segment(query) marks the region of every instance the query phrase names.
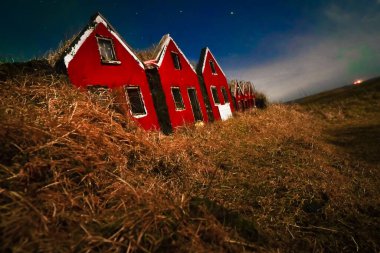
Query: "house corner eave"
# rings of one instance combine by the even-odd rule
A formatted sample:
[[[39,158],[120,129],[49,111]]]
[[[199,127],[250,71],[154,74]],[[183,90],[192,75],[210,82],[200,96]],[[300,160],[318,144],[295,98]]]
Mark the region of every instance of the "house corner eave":
[[[225,78],[226,76],[226,75],[218,62],[214,56],[209,48],[207,46],[204,59],[203,63],[202,72],[203,74],[204,70],[204,69],[206,65],[207,54],[210,54],[211,57],[218,66],[218,67],[224,76]]]

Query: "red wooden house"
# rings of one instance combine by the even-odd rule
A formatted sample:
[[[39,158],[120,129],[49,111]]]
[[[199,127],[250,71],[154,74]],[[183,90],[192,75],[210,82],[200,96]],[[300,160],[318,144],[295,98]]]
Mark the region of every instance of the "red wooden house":
[[[243,92],[241,86],[237,80],[231,80],[230,84],[229,85],[231,94],[234,102],[234,106],[236,110],[236,111],[240,111],[244,108],[243,105]]]
[[[205,97],[207,97],[212,114],[215,120],[224,120],[232,117],[232,113],[234,110],[233,102],[226,77],[223,71],[213,55],[207,46],[206,48],[202,49],[199,62],[197,66],[197,70],[199,77],[201,85],[206,93]]]
[[[251,108],[256,107],[255,100],[255,90],[254,85],[250,82],[248,81],[247,83],[246,81],[243,87],[243,91],[246,99],[246,107]]]
[[[251,82],[232,80],[230,84],[231,95],[232,95],[234,102],[236,110],[241,111],[242,111],[249,108],[255,107],[255,98],[254,87],[252,83]]]
[[[174,128],[199,121],[207,122],[208,118],[197,75],[194,69],[186,57],[174,41],[169,35],[164,35],[153,54],[155,58],[144,62],[146,66],[151,89],[154,95],[156,108],[161,123],[164,128]]]
[[[76,86],[82,88],[87,88],[91,86],[101,86],[109,88],[117,95],[118,102],[124,107],[126,112],[145,129],[160,129],[159,124],[145,72],[144,65],[136,56],[128,45],[104,17],[98,13],[92,17],[89,23],[79,34],[66,50],[61,60],[55,65],[64,69],[67,73],[72,83]]]

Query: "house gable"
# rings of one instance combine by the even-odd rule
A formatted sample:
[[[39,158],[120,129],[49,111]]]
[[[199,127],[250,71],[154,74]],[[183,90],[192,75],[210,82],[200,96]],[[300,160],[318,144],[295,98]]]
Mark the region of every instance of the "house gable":
[[[162,111],[166,111],[173,128],[181,126],[185,124],[191,124],[198,120],[208,121],[208,117],[204,103],[203,96],[201,91],[197,74],[194,68],[173,39],[168,34],[163,36],[153,54],[154,59],[143,61],[147,69],[147,73],[150,77],[150,82],[155,82],[151,84],[152,92],[160,93],[165,100],[165,105]]]
[[[95,30],[99,24],[104,25],[111,34],[136,61],[143,70],[144,66],[143,64],[127,44],[106,19],[99,13],[96,13],[91,19],[88,25],[81,31],[77,37],[64,53],[63,61],[66,67],[67,68],[79,50],[90,36]]]
[[[212,72],[210,64],[210,61],[212,61],[215,67],[216,73],[217,74],[222,74],[225,78],[226,76],[224,72],[217,61],[212,53],[208,47],[202,49],[201,56],[197,66],[197,69],[198,73],[204,74],[206,70],[208,73],[208,71]]]
[[[119,87],[126,85],[142,85],[146,86],[147,81],[146,79],[144,66],[133,51],[123,39],[107,21],[101,14],[97,14],[91,18],[89,23],[79,34],[76,38],[65,51],[56,67],[65,71],[74,85],[81,87],[85,87],[91,85],[102,85],[110,88]]]
[[[89,23],[79,34],[62,55],[59,67],[63,67],[68,75],[71,83],[78,87],[86,88],[93,86],[101,86],[109,88],[114,95],[119,108],[122,113],[129,116],[139,123],[145,130],[154,129],[160,129],[151,93],[143,64],[136,56],[133,51],[109,23],[101,14],[97,14],[91,18]]]
[[[154,61],[156,66],[160,68],[164,62],[164,60],[168,57],[172,58],[171,57],[170,53],[174,51],[175,52],[179,54],[180,59],[184,59],[187,66],[196,74],[196,71],[182,51],[173,39],[169,34],[165,34],[162,38],[158,45],[156,52],[156,57]],[[181,65],[183,68],[183,61],[181,61]],[[151,63],[151,61],[147,61],[146,63]]]
[[[213,114],[215,120],[224,119],[231,117],[233,110],[234,112],[233,100],[229,90],[228,83],[225,75],[223,71],[215,58],[208,47],[202,49],[199,61],[197,65],[197,71],[199,76],[200,82],[203,87],[204,92],[207,93],[208,100],[209,108],[209,112]]]

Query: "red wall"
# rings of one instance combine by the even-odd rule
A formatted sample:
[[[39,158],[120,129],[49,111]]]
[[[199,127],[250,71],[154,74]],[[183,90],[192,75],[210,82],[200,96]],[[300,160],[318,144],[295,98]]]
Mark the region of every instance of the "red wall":
[[[145,130],[154,129],[160,129],[156,113],[154,108],[150,90],[148,84],[144,69],[140,67],[138,63],[133,57],[113,35],[108,30],[103,23],[99,23],[91,34],[79,49],[69,64],[67,70],[70,79],[73,84],[79,87],[85,87],[89,85],[102,85],[111,88],[118,88],[118,90],[125,85],[135,86],[139,86],[143,97],[147,113],[146,116],[139,118],[135,118],[131,115],[133,119],[137,121]],[[97,35],[101,35],[105,37],[113,39],[114,46],[116,55],[121,64],[117,65],[105,64],[101,63],[96,36]],[[125,99],[125,95],[121,99]]]
[[[227,80],[219,66],[215,60],[212,56],[208,50],[205,57],[205,64],[203,73],[203,77],[207,92],[209,97],[212,110],[215,120],[220,120],[220,115],[218,107],[214,103],[214,102],[211,90],[211,86],[215,86],[217,89],[219,99],[221,104],[225,104],[224,98],[221,90],[221,86],[225,88],[228,95],[228,101],[230,105],[231,111],[234,112],[232,96],[229,89]],[[211,60],[214,62],[215,69],[217,74],[213,74],[209,61]]]
[[[250,92],[246,91],[242,94],[238,92],[237,91],[236,98],[236,102],[238,106],[236,109],[237,110],[241,111],[246,109],[251,108],[255,106],[254,98],[255,98],[254,92],[251,90]],[[239,103],[240,103],[240,107],[239,108]]]
[[[200,87],[197,75],[192,69],[184,57],[179,51],[175,44],[172,40],[170,40],[161,65],[158,70],[159,71],[162,87],[165,94],[169,115],[173,128],[187,124],[194,123],[194,118],[187,90],[189,88],[195,88],[198,96],[198,102],[199,102],[204,121],[208,121],[206,109]],[[184,101],[185,109],[181,111],[176,111],[175,104],[171,91],[172,86],[179,87]],[[178,53],[182,69],[180,70],[175,69],[171,55],[171,51]]]

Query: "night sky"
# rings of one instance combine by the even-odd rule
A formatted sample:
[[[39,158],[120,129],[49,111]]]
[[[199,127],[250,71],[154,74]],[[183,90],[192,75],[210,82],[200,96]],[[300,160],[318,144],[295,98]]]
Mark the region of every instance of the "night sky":
[[[49,50],[55,49],[61,41],[69,38],[84,27],[94,13],[98,11],[103,14],[114,27],[135,50],[146,48],[159,41],[164,34],[170,33],[190,61],[197,62],[201,49],[206,46],[210,48],[227,75],[228,79],[238,78],[252,81],[258,90],[264,91],[273,101],[285,101],[351,83],[356,79],[366,79],[371,77],[380,76],[380,0],[342,0],[338,1],[326,0],[271,0],[249,1],[237,0],[225,1],[221,0],[203,1],[190,0],[186,1],[143,0],[137,1],[107,0],[35,0],[1,0],[1,18],[0,61],[22,61],[41,56]]]

